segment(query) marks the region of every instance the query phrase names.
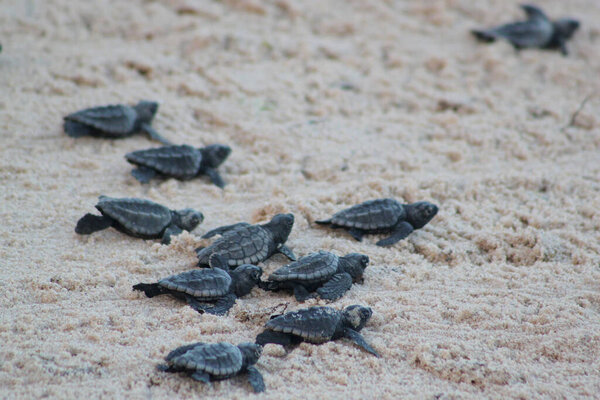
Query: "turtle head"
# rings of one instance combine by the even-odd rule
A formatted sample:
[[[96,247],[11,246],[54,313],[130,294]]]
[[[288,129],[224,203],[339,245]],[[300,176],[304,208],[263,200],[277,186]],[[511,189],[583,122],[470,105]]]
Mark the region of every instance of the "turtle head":
[[[272,233],[276,242],[281,244],[285,243],[288,237],[291,232],[294,222],[294,215],[290,213],[291,214],[279,214],[275,215],[269,223],[265,224],[265,227],[269,229]]]
[[[242,354],[243,358],[243,365],[246,367],[250,366],[256,363],[260,357],[262,353],[262,346],[258,344],[252,343],[240,343],[237,347],[239,348]]]
[[[220,166],[227,158],[231,153],[232,149],[228,146],[219,144],[214,144],[205,147],[201,150],[203,159],[210,168],[216,168]]]
[[[142,100],[136,105],[134,107],[136,111],[138,120],[140,122],[146,123],[150,123],[154,117],[157,111],[159,106],[157,102]]]
[[[352,276],[354,282],[361,281],[362,283],[363,277],[363,273],[369,262],[369,257],[366,255],[358,253],[350,253],[343,257],[340,257],[341,269],[344,272],[346,272]]]
[[[344,324],[357,332],[361,330],[365,325],[372,315],[372,311],[370,307],[367,307],[359,305],[351,305],[344,309],[342,313],[343,313]]]
[[[412,225],[414,229],[420,229],[425,225],[436,215],[438,211],[438,207],[431,203],[424,201],[410,204],[406,206],[407,214],[407,218],[408,222]]]
[[[237,297],[241,297],[249,294],[253,287],[255,287],[259,282],[263,272],[261,268],[257,266],[249,264],[244,264],[229,273],[233,279],[234,291]]]
[[[570,39],[575,32],[580,26],[580,22],[577,20],[569,18],[563,18],[554,22],[554,27],[557,33],[561,37],[565,39]]]
[[[191,231],[197,227],[203,221],[204,217],[202,213],[196,210],[187,208],[181,210],[175,211],[176,220],[175,223],[181,228],[187,231]]]

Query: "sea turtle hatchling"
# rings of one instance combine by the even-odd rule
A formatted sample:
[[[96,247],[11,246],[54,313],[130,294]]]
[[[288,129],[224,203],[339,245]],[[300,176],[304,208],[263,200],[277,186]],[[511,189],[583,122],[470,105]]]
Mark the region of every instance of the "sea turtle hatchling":
[[[379,358],[379,355],[364,339],[359,332],[365,325],[372,315],[372,309],[359,305],[352,305],[341,311],[328,307],[312,307],[291,312],[271,318],[266,324],[267,329],[257,336],[256,343],[263,346],[268,343],[278,344],[287,347],[296,345],[303,341],[318,344],[346,337],[351,340],[357,345],[368,352]]]
[[[216,315],[224,315],[234,304],[237,298],[247,295],[260,280],[262,269],[256,265],[244,264],[232,271],[227,271],[219,268],[194,270],[171,276],[154,283],[140,283],[133,286],[134,290],[142,291],[150,298],[158,295],[169,294],[179,299],[186,300],[191,307],[201,313],[205,312]],[[211,302],[215,302],[214,306],[207,306]]]
[[[303,301],[311,297],[310,293],[316,291],[321,299],[330,300],[335,300],[343,296],[346,291],[350,289],[353,283],[362,279],[364,271],[369,261],[369,257],[363,254],[353,253],[340,257],[330,252],[320,251],[301,258],[297,261],[280,268],[271,274],[266,282],[261,281],[258,286],[265,290],[274,291],[285,289],[292,289],[297,301]]]
[[[217,169],[231,153],[231,148],[225,145],[215,144],[198,149],[188,145],[175,145],[136,151],[124,155],[128,162],[137,166],[131,173],[139,182],[146,183],[156,176],[171,177],[181,180],[188,180],[201,175],[207,175],[216,186],[223,188],[225,184]]]
[[[193,344],[182,346],[170,352],[165,358],[166,364],[158,365],[157,370],[171,373],[186,372],[194,380],[205,383],[216,380],[224,380],[243,373],[248,374],[248,380],[255,392],[263,392],[265,387],[262,375],[254,366],[262,354],[262,346],[252,343],[242,343],[236,346],[229,343],[223,342],[212,344],[199,342]]]
[[[191,231],[197,227],[203,220],[203,213],[192,209],[172,210],[162,205],[149,200],[134,198],[113,198],[105,196],[100,196],[96,208],[101,212],[102,216],[87,214],[78,221],[75,229],[76,233],[86,235],[112,226],[118,230],[131,236],[147,239],[162,238],[162,244],[169,244],[172,236],[180,233],[184,230]]]
[[[119,104],[95,107],[82,110],[75,112],[64,117],[64,129],[66,134],[73,137],[91,136],[109,138],[122,138],[130,136],[138,132],[145,132],[151,138],[164,144],[172,144],[160,135],[152,128],[151,123],[158,109],[158,103],[144,100],[133,106]]]
[[[260,225],[252,225],[244,222],[217,228],[206,233],[202,238],[209,238],[219,234],[223,236],[207,247],[200,247],[196,249],[200,267],[212,266],[214,261],[225,262],[230,268],[244,264],[255,264],[265,260],[276,253],[281,253],[293,261],[297,260],[291,249],[284,245],[292,229],[294,222],[294,214],[277,214],[268,223]],[[219,254],[220,258],[210,257],[214,254]]]
[[[438,212],[438,207],[431,203],[424,201],[407,204],[402,204],[393,199],[387,198],[367,201],[336,213],[328,220],[314,221],[318,224],[329,225],[333,228],[345,228],[356,240],[361,241],[364,234],[379,233],[391,233],[391,236],[378,241],[377,246],[386,246],[391,245],[405,238],[416,229],[420,229],[430,221]]]
[[[486,30],[471,30],[472,34],[481,41],[488,42],[493,42],[499,38],[503,38],[510,42],[515,49],[530,48],[555,49],[560,49],[561,53],[566,56],[569,53],[566,47],[566,43],[572,36],[579,27],[579,21],[569,18],[563,18],[552,22],[541,9],[535,6],[527,4],[520,5],[525,12],[528,20],[510,23]]]

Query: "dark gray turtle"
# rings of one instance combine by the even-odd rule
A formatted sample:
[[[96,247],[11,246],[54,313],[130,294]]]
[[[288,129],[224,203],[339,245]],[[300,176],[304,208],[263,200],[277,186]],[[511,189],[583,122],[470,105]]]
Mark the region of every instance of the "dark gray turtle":
[[[391,236],[377,242],[377,246],[384,246],[391,245],[405,238],[413,231],[421,228],[429,222],[438,212],[438,206],[428,202],[418,202],[410,204],[402,204],[395,200],[387,198],[367,201],[336,213],[332,218],[327,220],[314,221],[318,224],[329,225],[333,228],[345,228],[356,240],[361,241],[364,234],[381,233],[391,233]]]
[[[278,344],[287,347],[292,347],[303,341],[318,344],[346,337],[368,352],[378,357],[378,353],[366,342],[359,332],[372,315],[372,310],[368,307],[357,305],[352,305],[340,311],[330,307],[311,307],[273,317],[266,324],[267,329],[257,336],[256,343],[263,346],[268,343]]]
[[[212,344],[199,342],[180,347],[170,352],[165,359],[167,364],[162,364],[157,367],[160,371],[173,373],[186,372],[194,380],[205,383],[216,380],[224,380],[240,374],[247,373],[249,382],[256,393],[263,392],[265,387],[262,375],[254,366],[262,354],[262,346],[252,343],[242,343],[237,346],[223,342]]]
[[[110,138],[122,138],[130,136],[138,132],[144,132],[149,135],[152,139],[166,144],[170,144],[170,142],[157,133],[152,127],[151,123],[158,109],[158,103],[150,101],[140,101],[137,105],[133,106],[120,104],[103,106],[85,109],[68,115],[64,117],[64,129],[66,134],[72,137],[91,136]]]
[[[472,30],[473,35],[478,39],[485,42],[493,42],[499,38],[503,38],[510,42],[516,49],[528,48],[559,49],[565,57],[568,53],[566,43],[572,36],[579,27],[580,23],[576,19],[564,18],[552,22],[541,9],[535,6],[525,4],[520,6],[525,12],[527,16],[527,20],[503,25],[486,30]]]
[[[258,286],[265,290],[274,291],[285,289],[292,289],[297,301],[303,301],[311,297],[311,293],[316,291],[321,298],[327,300],[335,300],[343,296],[346,291],[350,289],[353,282],[362,281],[363,273],[369,261],[369,257],[363,254],[353,253],[341,257],[326,251],[320,251],[301,258],[297,261],[280,268],[270,275],[267,282],[261,281]]]
[[[281,253],[295,262],[296,258],[290,249],[284,245],[292,229],[294,221],[294,214],[276,214],[269,223],[258,225],[252,225],[244,222],[217,228],[206,233],[202,238],[209,238],[219,234],[223,235],[209,246],[204,248],[200,247],[196,249],[200,267],[208,266],[215,267],[214,261],[225,262],[228,266],[233,267],[250,263],[254,264],[265,260],[276,253]],[[222,258],[210,257],[214,254],[218,254]]]
[[[113,198],[105,196],[100,196],[96,208],[101,212],[101,216],[94,215],[88,213],[79,220],[75,229],[76,233],[86,235],[112,226],[118,230],[131,236],[147,239],[153,239],[162,238],[162,244],[169,244],[172,235],[177,235],[184,230],[191,231],[204,220],[203,214],[192,209],[172,210],[164,206],[149,200],[133,198]]]
[[[168,277],[155,283],[141,283],[133,286],[134,290],[142,291],[150,298],[158,295],[167,294],[186,301],[192,308],[201,313],[207,312],[216,315],[225,315],[234,304],[237,298],[242,297],[250,293],[252,289],[260,280],[262,269],[256,265],[244,264],[232,271],[226,271],[219,268],[195,270]],[[209,306],[203,303],[211,303],[215,302],[214,306]]]
[[[130,172],[139,182],[146,183],[156,176],[171,177],[181,180],[188,180],[201,175],[207,175],[215,185],[222,188],[226,185],[217,170],[231,152],[231,147],[214,143],[203,148],[195,148],[189,145],[167,146],[131,152],[125,155],[127,162],[139,166]]]

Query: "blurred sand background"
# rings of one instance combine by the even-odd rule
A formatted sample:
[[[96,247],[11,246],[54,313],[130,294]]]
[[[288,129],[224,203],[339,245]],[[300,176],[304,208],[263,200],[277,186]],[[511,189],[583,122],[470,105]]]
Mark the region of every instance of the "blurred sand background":
[[[600,397],[600,27],[600,4],[597,0],[537,1],[551,17],[576,16],[583,26],[568,45],[571,55],[535,50],[517,53],[507,44],[480,45],[469,36],[469,29],[523,18],[517,1],[430,0],[426,1],[159,0],[145,1],[2,0],[0,7],[0,235],[0,398],[263,398],[267,399],[532,398]],[[258,364],[268,386],[265,394],[255,396],[243,377],[205,386],[179,375],[160,373],[154,368],[172,348],[189,342],[252,341],[272,312],[301,308],[290,296],[258,291],[238,301],[227,317],[203,316],[168,296],[147,299],[130,287],[193,268],[199,235],[211,228],[240,221],[262,222],[279,212],[294,212],[297,221],[287,244],[300,256],[321,249],[368,254],[371,259],[363,285],[356,285],[335,307],[359,303],[371,306],[375,314],[362,333],[384,357],[376,360],[346,341],[300,347],[286,357],[279,346],[268,345]],[[169,180],[142,186],[132,178],[124,153],[159,145],[141,135],[118,141],[68,138],[62,131],[62,116],[81,108],[118,102],[133,103],[142,98],[162,103],[153,126],[172,142],[199,145],[227,143],[234,151],[220,172],[229,184],[223,192],[203,179],[186,182]],[[111,229],[83,238],[73,232],[77,219],[94,208],[98,195],[145,197],[174,208],[193,207],[205,213],[205,221],[194,233],[180,235],[171,246],[131,238]],[[402,201],[429,200],[441,206],[438,216],[427,226],[391,248],[376,248],[377,235],[357,243],[346,234],[315,227],[313,221],[356,203],[378,197],[394,197]],[[262,265],[267,274],[287,262],[280,254]],[[592,95],[573,121],[570,116]],[[311,299],[304,306],[326,303]]]

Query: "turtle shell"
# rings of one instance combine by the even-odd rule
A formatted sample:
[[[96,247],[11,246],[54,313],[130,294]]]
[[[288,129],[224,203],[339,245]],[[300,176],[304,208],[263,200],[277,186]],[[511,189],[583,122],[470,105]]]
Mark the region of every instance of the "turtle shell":
[[[171,211],[166,207],[157,203],[145,199],[129,198],[112,198],[105,196],[100,196],[99,201],[96,207],[101,213],[115,220],[126,229],[132,233],[150,237],[155,236],[159,236],[171,222],[172,216]]]
[[[272,319],[267,322],[266,327],[276,332],[288,333],[302,337],[305,341],[313,343],[322,343],[331,340],[342,317],[342,313],[332,307],[310,307],[312,308],[303,309],[281,315]]]
[[[197,253],[201,264],[208,264],[210,255],[216,253],[225,256],[228,260],[229,266],[238,266],[244,264],[255,264],[264,260],[269,257],[274,245],[274,240],[272,235],[269,231],[258,225],[251,225],[249,226],[243,226],[234,230],[225,232],[222,237],[209,246],[204,248]]]
[[[331,220],[332,224],[344,227],[371,230],[386,229],[395,225],[399,219],[406,217],[406,212],[403,206],[397,201],[393,199],[378,199],[374,200],[370,200],[341,211],[333,215]]]
[[[110,105],[85,109],[66,116],[65,119],[75,121],[94,128],[100,131],[116,135],[125,135],[130,133],[134,130],[137,117],[137,113],[132,107],[125,105]]]
[[[224,377],[233,375],[237,373],[241,370],[243,363],[243,358],[241,350],[237,346],[223,342],[212,344],[198,342],[198,343],[180,347],[168,354],[165,360],[177,368],[195,371],[203,371],[211,375],[218,377]]]
[[[190,179],[196,176],[200,167],[202,159],[202,153],[197,149],[188,145],[176,145],[174,146],[167,146],[131,152],[124,157],[131,163],[147,167],[155,170],[162,174],[174,177],[183,180]]]
[[[272,281],[295,281],[314,282],[327,280],[337,272],[339,258],[335,254],[324,251],[319,252],[308,255],[273,272],[268,279]]]
[[[212,299],[222,297],[228,293],[231,285],[232,280],[229,274],[223,270],[219,269],[202,269],[200,270],[194,270],[168,277],[159,281],[158,284],[167,289],[174,291],[188,294],[197,298]]]

